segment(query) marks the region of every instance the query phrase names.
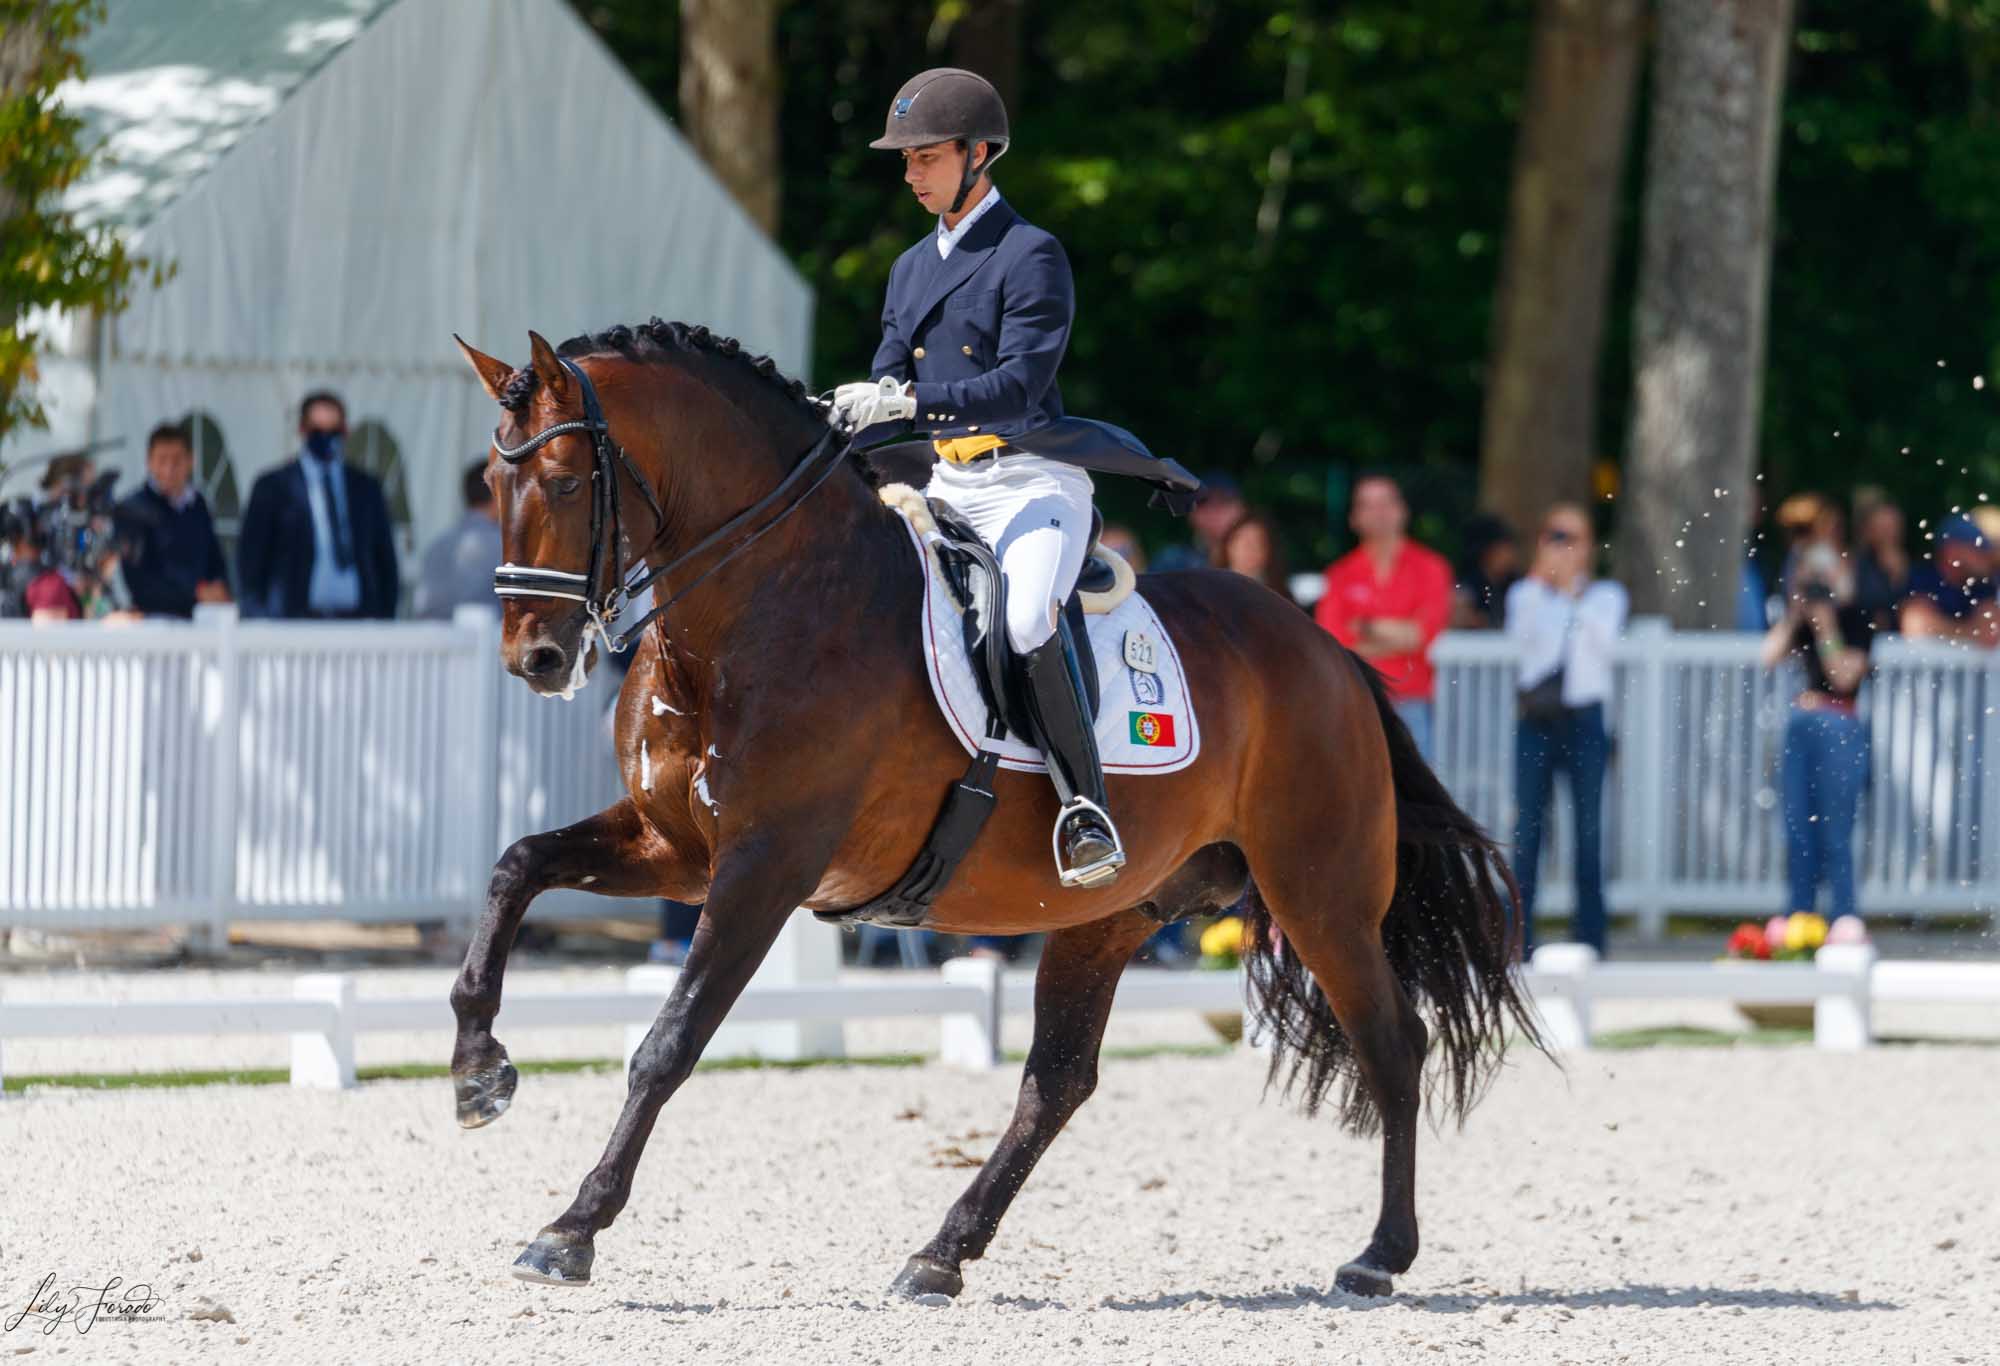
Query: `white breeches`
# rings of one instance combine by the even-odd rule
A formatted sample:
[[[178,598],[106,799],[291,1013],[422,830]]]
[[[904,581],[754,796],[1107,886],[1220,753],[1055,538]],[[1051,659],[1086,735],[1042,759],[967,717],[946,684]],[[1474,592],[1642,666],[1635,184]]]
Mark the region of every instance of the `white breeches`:
[[[1074,586],[1086,556],[1092,520],[1092,481],[1085,471],[1029,454],[1004,455],[963,467],[939,460],[925,493],[959,511],[996,552],[1007,587],[1006,628],[1014,651],[1025,654],[1053,636],[1058,615]]]

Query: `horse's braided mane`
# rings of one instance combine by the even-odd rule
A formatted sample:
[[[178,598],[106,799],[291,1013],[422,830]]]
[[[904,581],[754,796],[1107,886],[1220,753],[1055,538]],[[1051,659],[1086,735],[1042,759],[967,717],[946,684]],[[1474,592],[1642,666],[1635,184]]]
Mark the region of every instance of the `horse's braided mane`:
[[[677,355],[712,355],[731,360],[769,384],[815,418],[820,415],[811,404],[804,384],[781,373],[771,356],[750,354],[737,339],[712,333],[706,326],[664,321],[656,317],[641,325],[617,325],[600,332],[571,338],[557,347],[558,355],[573,357],[611,352],[636,361],[659,361]],[[517,370],[504,387],[499,403],[517,415],[525,412],[539,384],[531,366]]]

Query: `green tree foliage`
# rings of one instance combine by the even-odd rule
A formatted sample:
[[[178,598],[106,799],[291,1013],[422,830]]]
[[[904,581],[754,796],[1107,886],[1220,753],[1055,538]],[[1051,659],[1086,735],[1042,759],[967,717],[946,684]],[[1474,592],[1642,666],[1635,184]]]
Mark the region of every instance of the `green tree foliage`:
[[[1421,532],[1449,546],[1473,496],[1483,372],[1533,6],[1462,0],[1094,0],[1086,5],[1027,0],[1013,149],[996,174],[1008,197],[1065,242],[1078,276],[1079,316],[1062,382],[1070,410],[1124,424],[1196,469],[1230,469],[1281,516],[1294,565],[1312,565],[1346,540],[1336,508],[1352,470],[1386,464],[1410,480]],[[1922,518],[2000,487],[1995,318],[2000,277],[2000,0],[1810,0],[1802,6],[1785,107],[1761,460],[1769,490],[1884,483]],[[889,263],[930,226],[908,197],[893,156],[869,150],[891,92],[913,71],[949,61],[960,0],[818,0],[788,5],[779,19],[785,246],[819,293],[813,377],[825,386],[866,370]],[[1630,413],[1629,333],[1641,157],[1630,157],[1599,412],[1603,454],[1618,459]],[[674,107],[672,16],[649,0],[575,0],[669,113]],[[1137,516],[1137,498],[1108,479],[1099,485],[1113,515]]]
[[[1802,4],[1781,159],[1763,450],[1766,481],[1780,495],[1805,486],[1841,492],[1858,483],[1882,484],[1910,504],[1912,522],[2000,491],[2000,328],[2000,7],[1998,0],[1811,0]]]
[[[130,282],[150,264],[132,256],[109,230],[82,227],[59,207],[60,194],[88,169],[95,150],[83,146],[81,121],[54,104],[56,86],[81,70],[77,43],[90,23],[101,16],[101,0],[0,0],[0,436],[20,425],[44,426],[44,415],[32,392],[38,336],[30,321],[32,309],[115,310],[123,305]]]

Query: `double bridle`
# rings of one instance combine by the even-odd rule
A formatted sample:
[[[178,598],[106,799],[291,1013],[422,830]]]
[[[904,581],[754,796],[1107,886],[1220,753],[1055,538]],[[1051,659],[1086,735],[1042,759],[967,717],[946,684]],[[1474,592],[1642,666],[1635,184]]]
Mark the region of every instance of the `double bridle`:
[[[665,516],[652,489],[622,447],[613,442],[598,397],[589,376],[567,358],[557,358],[580,387],[585,417],[556,423],[511,448],[502,444],[497,427],[492,445],[502,459],[517,465],[556,437],[575,432],[588,432],[593,450],[591,546],[588,567],[581,573],[536,566],[501,565],[495,572],[495,593],[501,597],[547,597],[581,602],[591,624],[613,653],[623,653],[656,618],[797,509],[841,465],[850,444],[840,431],[831,427],[774,489],[665,565],[649,569],[645,560],[665,533]],[[733,538],[774,505],[790,497],[776,516],[734,542],[713,564],[618,635],[610,629],[624,606],[658,581]],[[654,537],[629,568],[625,559],[618,477],[621,466],[642,493],[657,525]]]

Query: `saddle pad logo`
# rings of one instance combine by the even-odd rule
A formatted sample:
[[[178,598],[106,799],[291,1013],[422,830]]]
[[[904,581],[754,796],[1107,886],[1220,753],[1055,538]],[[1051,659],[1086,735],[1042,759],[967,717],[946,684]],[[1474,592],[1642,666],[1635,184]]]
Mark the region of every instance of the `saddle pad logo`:
[[[1175,744],[1174,719],[1170,713],[1148,712],[1129,712],[1130,738],[1133,743],[1152,747],[1171,746]]]
[[[1162,684],[1157,674],[1130,670],[1129,675],[1135,702],[1144,707],[1157,707],[1164,701],[1164,692]]]

